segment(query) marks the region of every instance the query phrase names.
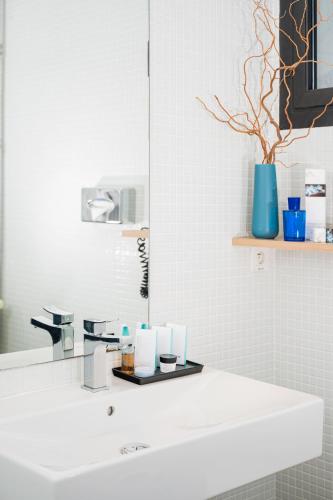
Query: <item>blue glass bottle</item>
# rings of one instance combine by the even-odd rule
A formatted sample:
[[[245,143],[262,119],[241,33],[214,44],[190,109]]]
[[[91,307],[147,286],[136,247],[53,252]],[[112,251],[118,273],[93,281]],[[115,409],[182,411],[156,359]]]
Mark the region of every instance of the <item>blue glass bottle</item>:
[[[284,210],[283,213],[284,237],[284,241],[288,241],[305,242],[306,215],[306,210],[300,210],[300,197],[293,197],[288,199],[288,204],[289,210]]]

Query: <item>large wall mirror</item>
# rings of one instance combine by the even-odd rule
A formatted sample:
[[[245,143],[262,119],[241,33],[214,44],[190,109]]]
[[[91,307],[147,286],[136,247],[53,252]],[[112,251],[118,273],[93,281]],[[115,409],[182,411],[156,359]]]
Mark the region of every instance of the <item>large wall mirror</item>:
[[[0,369],[53,360],[52,339],[47,329],[35,327],[30,319],[42,316],[52,323],[61,323],[61,312],[51,310],[55,308],[69,313],[63,323],[74,328],[75,348],[64,357],[81,354],[83,320],[89,318],[117,320],[109,324],[109,333],[119,331],[121,323],[134,328],[136,323],[148,321],[147,261],[149,253],[149,232],[139,230],[149,227],[149,89],[147,68],[148,16],[148,0],[5,0],[3,8],[2,111],[1,215],[0,312]]]

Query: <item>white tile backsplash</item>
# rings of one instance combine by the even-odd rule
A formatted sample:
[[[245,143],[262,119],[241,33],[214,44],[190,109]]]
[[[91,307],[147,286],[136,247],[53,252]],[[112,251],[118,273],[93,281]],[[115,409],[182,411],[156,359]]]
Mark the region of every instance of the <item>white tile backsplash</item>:
[[[272,500],[276,500],[275,478],[273,475],[263,479],[249,484],[226,493],[218,496],[209,500]]]
[[[333,255],[318,253],[286,252],[277,252],[276,261],[276,287],[275,291],[276,317],[275,340],[275,379],[277,383],[299,390],[316,394],[325,399],[325,414],[323,455],[316,459],[278,474],[276,488],[277,500],[331,500],[333,496],[333,341],[332,333],[333,317],[332,303],[333,299]],[[288,152],[287,159],[289,163],[299,162],[299,165],[289,168],[280,186],[280,196],[284,197],[284,204],[288,195],[304,195],[305,168],[325,168],[327,173],[327,223],[333,223],[333,164],[331,160],[333,153],[333,127],[314,129],[308,140],[299,143]]]

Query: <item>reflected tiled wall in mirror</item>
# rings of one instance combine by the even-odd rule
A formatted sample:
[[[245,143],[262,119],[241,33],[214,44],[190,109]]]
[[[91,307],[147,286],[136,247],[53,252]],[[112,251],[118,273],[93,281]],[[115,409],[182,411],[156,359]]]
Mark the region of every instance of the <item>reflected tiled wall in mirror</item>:
[[[148,226],[148,173],[149,169],[147,48],[148,30],[148,1],[142,0],[65,1],[7,0],[4,15],[5,37],[4,90],[4,134],[2,231],[1,294],[5,307],[0,313],[0,353],[50,346],[50,335],[30,325],[30,317],[42,314],[43,305],[52,304],[74,313],[75,339],[81,341],[83,318],[118,319],[133,328],[138,321],[146,321],[148,316],[148,301],[139,293],[143,276],[136,238],[124,238],[121,231],[125,228]],[[123,186],[140,186],[140,194],[137,198],[137,221],[132,225],[91,223],[81,222],[81,188],[118,183],[119,179]]]

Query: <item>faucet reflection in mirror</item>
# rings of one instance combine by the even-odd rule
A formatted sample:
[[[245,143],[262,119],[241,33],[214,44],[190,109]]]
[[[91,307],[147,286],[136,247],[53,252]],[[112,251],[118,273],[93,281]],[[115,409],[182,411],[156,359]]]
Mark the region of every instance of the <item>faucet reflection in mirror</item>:
[[[52,315],[52,320],[44,316],[31,317],[31,324],[37,328],[47,331],[51,336],[53,344],[53,360],[59,360],[73,357],[74,353],[74,329],[71,323],[74,321],[74,314],[60,309],[52,305],[43,307],[44,310]]]

